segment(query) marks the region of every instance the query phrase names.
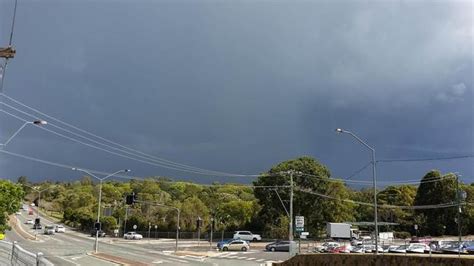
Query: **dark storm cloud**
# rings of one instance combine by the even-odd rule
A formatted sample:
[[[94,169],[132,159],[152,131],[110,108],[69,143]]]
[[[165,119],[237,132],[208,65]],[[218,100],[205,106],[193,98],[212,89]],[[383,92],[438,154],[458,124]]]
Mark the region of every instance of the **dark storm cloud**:
[[[342,127],[352,130],[376,147],[380,158],[427,157],[473,153],[472,34],[472,3],[459,1],[450,3],[426,1],[408,2],[316,1],[257,2],[197,1],[126,2],[122,1],[55,1],[49,2],[21,1],[19,9],[15,41],[19,56],[11,62],[5,87],[8,94],[40,109],[95,133],[147,152],[180,162],[216,170],[241,173],[258,173],[281,161],[303,155],[315,156],[328,165],[336,176],[346,176],[370,159],[367,152],[350,138],[334,134],[333,128]],[[181,178],[194,176],[132,162],[73,144],[30,128],[8,149],[56,161],[104,170],[129,167],[138,175],[168,175]],[[474,173],[471,160],[435,164],[379,165],[382,179],[415,179],[433,167],[448,171],[459,171],[470,177]],[[72,174],[2,156],[9,166],[0,173],[6,177],[24,174],[37,177],[72,178]],[[8,8],[1,8],[2,39],[8,31]],[[198,178],[203,182],[210,182],[211,178]],[[4,0],[1,7],[11,6]]]

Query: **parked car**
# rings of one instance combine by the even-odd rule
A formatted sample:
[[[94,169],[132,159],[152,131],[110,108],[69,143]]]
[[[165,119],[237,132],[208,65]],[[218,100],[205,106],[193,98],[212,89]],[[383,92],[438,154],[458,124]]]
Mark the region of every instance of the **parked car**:
[[[457,241],[455,242],[453,242],[446,245],[441,248],[442,253],[453,254],[457,254],[459,253],[464,254],[468,253],[468,252],[463,244],[459,245]]]
[[[271,252],[278,251],[284,251],[289,252],[290,246],[290,241],[277,241],[266,245],[265,249],[268,251],[273,251]],[[293,240],[291,243],[295,243]]]
[[[46,225],[44,230],[44,234],[47,235],[54,235],[55,233],[55,226],[53,225]]]
[[[474,241],[468,241],[464,243],[465,249],[466,252],[470,254],[474,254]]]
[[[250,246],[249,245],[246,241],[240,240],[233,240],[229,242],[224,244],[223,243],[221,250],[224,251],[228,251],[232,250],[237,251],[245,251],[249,250]]]
[[[349,252],[354,253],[365,253],[365,247],[363,245],[359,245],[355,247]]]
[[[38,229],[42,229],[42,225],[39,223],[33,225],[33,229],[36,229],[34,230]]]
[[[34,224],[34,221],[31,219],[29,219],[25,221],[25,224]]]
[[[124,239],[135,240],[139,240],[143,238],[143,236],[142,235],[135,232],[129,232],[124,235]]]
[[[429,246],[423,243],[411,243],[406,250],[407,253],[422,253],[429,252],[430,248]]]
[[[330,250],[329,249],[329,253],[350,253],[353,248],[352,246],[348,245],[349,246],[343,245],[342,246],[336,247]]]
[[[319,246],[320,247],[315,247],[314,252],[321,253],[328,252],[332,249],[340,246],[340,244],[336,242],[326,242]]]
[[[410,246],[408,245],[402,245],[398,247],[389,251],[392,253],[406,253],[407,249]]]
[[[233,236],[234,239],[238,239],[250,241],[261,241],[261,236],[257,234],[253,234],[249,231],[236,231]]]
[[[104,231],[100,230],[99,229],[98,237],[105,237],[106,235]],[[92,229],[90,233],[91,233],[91,237],[95,237],[97,232],[98,231],[94,228],[95,229]]]
[[[55,232],[58,232],[65,233],[66,228],[62,225],[56,225],[55,228]]]

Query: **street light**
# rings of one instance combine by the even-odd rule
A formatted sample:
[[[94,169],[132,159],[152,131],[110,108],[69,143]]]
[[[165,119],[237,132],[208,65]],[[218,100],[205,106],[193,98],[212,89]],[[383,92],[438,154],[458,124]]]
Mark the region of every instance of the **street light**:
[[[377,197],[376,170],[375,150],[374,148],[370,146],[356,135],[353,133],[340,128],[337,128],[335,131],[338,133],[343,133],[351,135],[354,138],[360,143],[366,147],[371,151],[372,157],[373,182],[374,204],[374,215],[375,237],[375,251],[378,256],[378,219],[377,208],[378,210],[377,203]]]
[[[100,210],[101,206],[102,188],[102,184],[103,180],[104,180],[119,173],[124,173],[132,171],[129,169],[125,169],[117,171],[102,178],[100,178],[86,170],[78,168],[72,168],[73,171],[80,171],[85,173],[99,180],[100,181],[99,192],[98,211],[97,218],[97,222],[100,226]],[[97,254],[98,250],[98,238],[100,227],[96,230],[95,247],[95,251]]]
[[[37,120],[33,121],[28,121],[26,122],[19,128],[13,133],[11,137],[9,137],[5,143],[0,143],[0,146],[4,147],[24,128],[28,125],[31,124],[38,125],[36,126],[46,125],[47,123],[47,121],[43,120]]]

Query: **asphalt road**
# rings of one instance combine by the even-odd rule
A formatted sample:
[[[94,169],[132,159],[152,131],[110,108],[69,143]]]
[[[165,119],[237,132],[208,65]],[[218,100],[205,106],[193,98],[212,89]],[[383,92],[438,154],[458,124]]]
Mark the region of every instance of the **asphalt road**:
[[[246,252],[228,252],[208,251],[209,244],[202,242],[200,247],[197,247],[196,241],[181,241],[179,256],[174,254],[175,241],[171,239],[157,240],[149,241],[145,239],[141,240],[126,240],[106,237],[100,238],[99,247],[99,251],[108,254],[151,265],[159,264],[170,265],[233,265],[244,266],[267,265],[272,262],[284,260],[288,258],[288,253],[282,252],[266,252],[259,248],[252,248]],[[116,265],[116,264],[99,259],[89,255],[93,249],[95,239],[85,234],[67,228],[65,233],[57,233],[54,235],[44,235],[42,230],[37,231],[37,240],[26,240],[17,233],[13,231],[7,232],[6,236],[8,241],[16,241],[23,247],[32,252],[43,252],[46,258],[56,265]],[[21,215],[16,215],[23,230],[35,236],[35,232],[30,224],[23,224],[28,219],[33,219],[36,217],[23,211]],[[54,224],[43,217],[42,216],[41,221],[43,225]]]

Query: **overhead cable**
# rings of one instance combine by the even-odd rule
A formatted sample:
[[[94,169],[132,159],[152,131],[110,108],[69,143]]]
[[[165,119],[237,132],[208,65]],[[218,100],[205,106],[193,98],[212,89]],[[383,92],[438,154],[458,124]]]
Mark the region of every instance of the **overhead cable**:
[[[58,129],[91,142],[105,147],[106,148],[110,149],[143,159],[151,161],[164,166],[164,165],[172,167],[176,170],[181,169],[185,169],[201,173],[202,174],[220,176],[227,176],[232,174],[221,172],[211,171],[199,168],[193,167],[187,167],[181,166],[176,163],[170,163],[157,160],[143,156],[132,153],[125,150],[108,145],[82,135],[61,127],[56,125],[52,123],[48,123],[48,125]],[[23,111],[8,104],[4,103],[0,103],[7,107],[25,115],[26,115],[35,119],[39,119],[40,117],[31,114]]]
[[[180,168],[198,171],[203,173],[205,172],[215,176],[225,176],[248,177],[255,177],[259,175],[234,174],[216,171],[195,167],[175,162],[148,154],[135,149],[130,148],[116,142],[107,139],[82,129],[56,118],[44,113],[13,98],[3,93],[1,93],[5,98],[21,106],[39,114],[44,117],[48,118],[48,121],[53,120],[70,128],[74,129],[83,133],[89,136],[99,139],[108,143],[108,144],[101,143],[101,145],[111,147],[110,144],[117,146],[121,148],[121,149],[114,148],[120,150],[125,153],[127,149],[129,154],[134,153],[138,157],[140,153],[141,158],[145,158],[145,157],[149,160],[153,160],[158,161],[161,163]],[[89,137],[82,136],[82,135],[75,133],[77,137],[79,135],[83,138],[91,141]],[[65,129],[59,126],[55,126],[61,129],[72,134],[70,130]],[[26,114],[38,118],[31,114],[21,111],[21,112]],[[100,143],[101,142],[93,141],[96,143]],[[17,108],[14,109],[18,110]]]

